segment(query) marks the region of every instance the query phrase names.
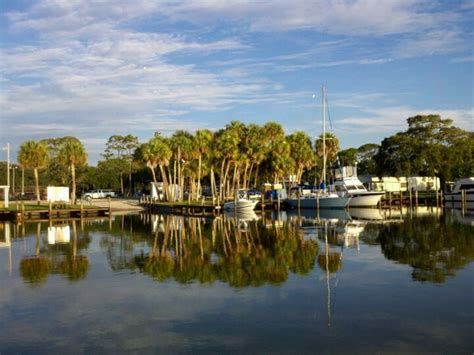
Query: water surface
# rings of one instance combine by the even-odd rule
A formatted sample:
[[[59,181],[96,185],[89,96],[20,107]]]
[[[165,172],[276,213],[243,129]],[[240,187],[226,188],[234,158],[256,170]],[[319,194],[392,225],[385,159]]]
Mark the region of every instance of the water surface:
[[[472,353],[474,316],[473,291],[474,234],[473,215],[463,215],[457,210],[421,209],[403,212],[353,209],[349,214],[343,211],[309,211],[261,215],[228,215],[215,219],[139,214],[83,222],[8,224],[0,225],[0,354],[69,352],[73,353],[170,352],[323,353],[423,352],[436,353]]]

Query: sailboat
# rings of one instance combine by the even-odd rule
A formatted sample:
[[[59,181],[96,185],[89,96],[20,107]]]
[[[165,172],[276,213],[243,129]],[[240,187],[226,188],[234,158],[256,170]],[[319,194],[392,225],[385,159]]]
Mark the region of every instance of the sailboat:
[[[286,200],[287,204],[294,208],[308,208],[312,209],[327,208],[346,208],[351,200],[351,196],[339,196],[338,194],[327,191],[326,187],[326,112],[326,107],[325,88],[322,86],[322,110],[323,132],[322,136],[323,142],[323,166],[322,179],[324,188],[311,193],[295,197],[291,197]]]

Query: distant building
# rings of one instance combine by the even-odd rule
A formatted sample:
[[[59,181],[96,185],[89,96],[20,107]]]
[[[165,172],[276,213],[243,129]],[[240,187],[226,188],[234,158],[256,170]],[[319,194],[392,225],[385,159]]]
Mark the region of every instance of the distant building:
[[[433,191],[440,190],[441,187],[439,178],[435,177],[418,176],[406,177],[380,177],[382,178],[371,176],[358,176],[361,181],[369,190],[378,191],[396,192],[403,191]]]

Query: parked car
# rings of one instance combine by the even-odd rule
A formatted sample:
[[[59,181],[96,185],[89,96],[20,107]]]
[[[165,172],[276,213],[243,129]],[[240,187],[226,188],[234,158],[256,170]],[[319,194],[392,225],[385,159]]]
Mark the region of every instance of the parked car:
[[[88,200],[93,199],[97,199],[111,197],[115,197],[115,192],[114,192],[110,190],[105,190],[99,189],[97,190],[93,190],[89,192],[84,193],[82,197],[83,198]]]

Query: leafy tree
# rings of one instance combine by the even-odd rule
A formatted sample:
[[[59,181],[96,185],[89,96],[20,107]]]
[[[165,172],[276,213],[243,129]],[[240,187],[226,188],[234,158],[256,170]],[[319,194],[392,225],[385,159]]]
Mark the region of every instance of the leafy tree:
[[[202,174],[202,160],[209,152],[210,147],[213,135],[211,131],[206,129],[204,129],[195,131],[195,138],[194,138],[197,149],[198,155],[198,177],[197,175],[198,184],[196,194],[199,198],[202,194],[201,182]]]
[[[135,150],[139,145],[137,137],[130,134],[126,135],[112,135],[107,142],[104,157],[108,160],[116,159],[115,165],[120,179],[121,193],[125,194],[123,179],[123,175],[127,173],[129,178],[129,194],[132,194],[132,182],[133,160],[133,155]]]
[[[159,166],[164,186],[166,199],[170,200],[172,196],[170,191],[168,178],[165,170],[169,165],[172,154],[171,148],[169,147],[168,140],[160,136],[155,136],[146,143],[141,145],[137,150],[137,158],[144,162],[151,171],[154,183],[157,183],[155,168]]]
[[[357,149],[357,153],[356,157],[358,165],[358,174],[365,175],[376,174],[377,168],[376,163],[374,157],[377,153],[379,149],[379,145],[371,143],[369,143],[361,146]]]
[[[47,167],[48,159],[48,154],[46,146],[42,142],[28,141],[21,144],[17,159],[20,165],[24,168],[28,168],[33,169],[35,178],[36,192],[37,201],[41,200],[39,185],[39,179],[38,170],[43,169]]]
[[[315,154],[312,148],[311,144],[311,140],[309,136],[304,132],[299,131],[295,132],[287,137],[287,141],[289,142],[291,151],[290,154],[295,163],[296,171],[296,179],[298,183],[301,183],[301,179],[305,169],[311,169],[315,164]]]
[[[336,163],[336,157],[339,150],[340,150],[338,138],[332,133],[326,131],[325,136],[325,142],[326,168],[330,167]],[[319,157],[322,162],[324,158],[323,155],[323,134],[321,134],[316,141],[315,145],[316,147],[316,152]],[[320,181],[326,181],[326,177],[321,176]],[[324,166],[323,165],[320,161],[320,166]]]
[[[357,163],[358,149],[354,148],[347,148],[349,149],[342,150],[337,154],[340,162],[341,166],[353,166]]]
[[[59,161],[64,165],[69,167],[71,175],[72,185],[71,198],[73,205],[76,200],[76,167],[82,166],[86,164],[87,160],[87,154],[83,145],[78,139],[74,138],[65,141],[62,145],[59,151],[58,156]]]
[[[463,176],[456,174],[465,174],[464,176],[470,176],[474,174],[473,151],[474,151],[473,134],[452,126],[452,119],[443,119],[438,115],[418,115],[407,119],[408,129],[383,140],[379,150],[374,158],[377,164],[377,172],[379,176],[385,174],[399,176],[408,175],[437,176],[442,182]]]

